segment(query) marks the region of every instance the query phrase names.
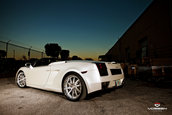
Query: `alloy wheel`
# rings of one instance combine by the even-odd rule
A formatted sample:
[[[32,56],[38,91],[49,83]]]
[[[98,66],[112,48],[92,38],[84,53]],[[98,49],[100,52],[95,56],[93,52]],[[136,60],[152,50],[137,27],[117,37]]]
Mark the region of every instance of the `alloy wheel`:
[[[17,82],[18,86],[22,88],[26,86],[26,80],[25,76],[23,72],[20,72],[17,77]]]
[[[65,79],[64,84],[64,88],[63,86],[64,90],[63,88],[65,94],[67,97],[68,98],[72,100],[75,100],[79,98],[82,93],[82,84],[79,78],[77,77],[79,76],[74,75],[70,75]]]

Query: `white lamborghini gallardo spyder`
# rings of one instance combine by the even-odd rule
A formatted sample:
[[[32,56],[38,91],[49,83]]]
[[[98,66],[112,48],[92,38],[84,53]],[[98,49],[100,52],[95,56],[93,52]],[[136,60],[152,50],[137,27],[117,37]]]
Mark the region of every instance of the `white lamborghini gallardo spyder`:
[[[16,84],[21,88],[23,88],[27,86],[50,91],[59,92],[63,93],[67,99],[72,100],[70,101],[75,101],[83,99],[89,94],[96,91],[108,88],[116,87],[121,86],[123,85],[124,75],[123,71],[120,65],[114,62],[92,61],[88,61],[76,60],[74,61],[65,61],[53,62],[49,64],[44,62],[38,61],[33,65],[30,64],[32,63],[27,63],[26,62],[25,67],[22,67],[17,71],[16,76]]]

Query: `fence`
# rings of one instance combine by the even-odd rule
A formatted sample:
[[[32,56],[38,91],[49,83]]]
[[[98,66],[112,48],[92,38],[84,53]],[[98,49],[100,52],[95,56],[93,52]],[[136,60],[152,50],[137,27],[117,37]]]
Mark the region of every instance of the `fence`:
[[[29,48],[22,46],[17,45],[12,43],[1,41],[0,42],[0,50],[4,50],[7,54],[6,53],[6,58],[14,58],[16,60],[28,60],[34,58],[38,59],[47,57],[45,53],[31,48]]]

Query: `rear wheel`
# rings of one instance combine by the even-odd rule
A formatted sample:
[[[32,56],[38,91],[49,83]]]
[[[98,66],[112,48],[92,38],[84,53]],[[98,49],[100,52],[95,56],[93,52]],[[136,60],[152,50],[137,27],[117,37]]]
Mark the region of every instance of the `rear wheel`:
[[[26,87],[26,79],[24,74],[25,73],[21,71],[21,73],[20,71],[16,77],[16,82],[19,87],[22,88]]]
[[[85,98],[87,94],[86,92],[86,88],[85,84],[83,80],[80,76],[81,75],[79,75],[75,73],[70,73],[72,74],[67,75],[67,77],[65,77],[63,84],[63,92],[67,99],[72,100],[70,101],[75,101],[80,100]]]

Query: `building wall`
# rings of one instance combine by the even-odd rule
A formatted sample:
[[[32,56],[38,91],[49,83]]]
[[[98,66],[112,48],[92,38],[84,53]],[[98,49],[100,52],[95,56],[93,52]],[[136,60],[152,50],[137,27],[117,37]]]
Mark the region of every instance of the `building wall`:
[[[112,48],[108,51],[106,55],[110,56],[110,60],[112,61],[134,63],[141,64],[162,65],[172,65],[172,16],[172,12],[171,7],[172,5],[170,0],[155,0],[135,22],[123,35]]]

